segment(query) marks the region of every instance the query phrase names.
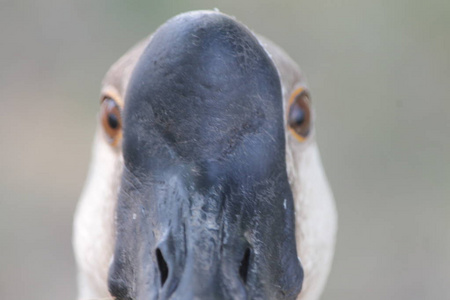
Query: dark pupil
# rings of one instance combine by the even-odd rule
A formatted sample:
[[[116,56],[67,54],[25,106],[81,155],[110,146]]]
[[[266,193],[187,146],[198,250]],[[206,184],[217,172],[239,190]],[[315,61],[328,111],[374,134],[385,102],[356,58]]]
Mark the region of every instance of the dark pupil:
[[[108,122],[109,126],[113,129],[117,129],[119,125],[119,121],[116,115],[111,113],[109,114],[108,115]]]
[[[293,105],[291,108],[290,112],[289,121],[291,125],[301,125],[305,120],[305,111],[298,105]]]

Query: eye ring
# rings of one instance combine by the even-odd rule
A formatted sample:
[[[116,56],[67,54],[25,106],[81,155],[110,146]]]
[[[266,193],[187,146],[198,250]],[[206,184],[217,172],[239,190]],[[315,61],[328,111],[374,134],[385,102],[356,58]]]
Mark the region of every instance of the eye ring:
[[[122,135],[122,128],[121,109],[115,100],[109,97],[105,97],[101,103],[101,110],[100,117],[102,126],[106,135],[108,141],[112,146],[116,146],[121,139]]]
[[[298,141],[303,142],[307,139],[311,131],[312,117],[310,100],[309,93],[302,87],[293,92],[289,101],[287,116],[287,124],[289,129],[293,135]]]

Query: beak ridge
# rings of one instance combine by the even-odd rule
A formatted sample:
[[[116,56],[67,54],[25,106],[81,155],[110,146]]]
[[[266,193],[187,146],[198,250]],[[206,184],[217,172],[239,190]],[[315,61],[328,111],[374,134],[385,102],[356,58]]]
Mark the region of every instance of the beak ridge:
[[[281,84],[275,65],[252,33],[234,20],[222,14],[195,12],[181,15],[167,22],[154,35],[135,68],[128,87],[123,117],[124,123],[123,155],[125,164],[117,207],[117,231],[114,261],[109,274],[110,292],[119,300],[212,299],[295,299],[301,288],[303,273],[296,254],[293,199],[286,172],[284,127]]]

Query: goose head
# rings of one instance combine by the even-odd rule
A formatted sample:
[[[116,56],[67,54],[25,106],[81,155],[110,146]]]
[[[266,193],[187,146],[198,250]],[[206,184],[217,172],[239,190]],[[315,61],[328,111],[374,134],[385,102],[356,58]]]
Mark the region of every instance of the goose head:
[[[74,228],[74,246],[78,269],[79,299],[220,299],[318,299],[323,288],[332,262],[336,221],[333,198],[323,171],[314,133],[314,119],[308,87],[296,64],[278,47],[264,38],[256,35],[234,19],[218,12],[198,11],[179,15],[168,21],[153,34],[133,48],[111,67],[102,84],[100,117],[94,144],[90,172],[76,212]]]

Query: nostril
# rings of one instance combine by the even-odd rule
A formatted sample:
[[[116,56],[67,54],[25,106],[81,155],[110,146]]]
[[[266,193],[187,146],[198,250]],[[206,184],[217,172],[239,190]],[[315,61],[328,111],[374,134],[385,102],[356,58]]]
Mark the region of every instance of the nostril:
[[[160,249],[158,247],[156,250],[156,254],[158,266],[160,272],[161,280],[161,286],[164,286],[169,274],[169,269],[167,263],[164,258]]]
[[[240,264],[239,273],[244,283],[248,282],[247,281],[247,278],[250,260],[250,256],[251,252],[249,247],[245,251],[243,258]]]

